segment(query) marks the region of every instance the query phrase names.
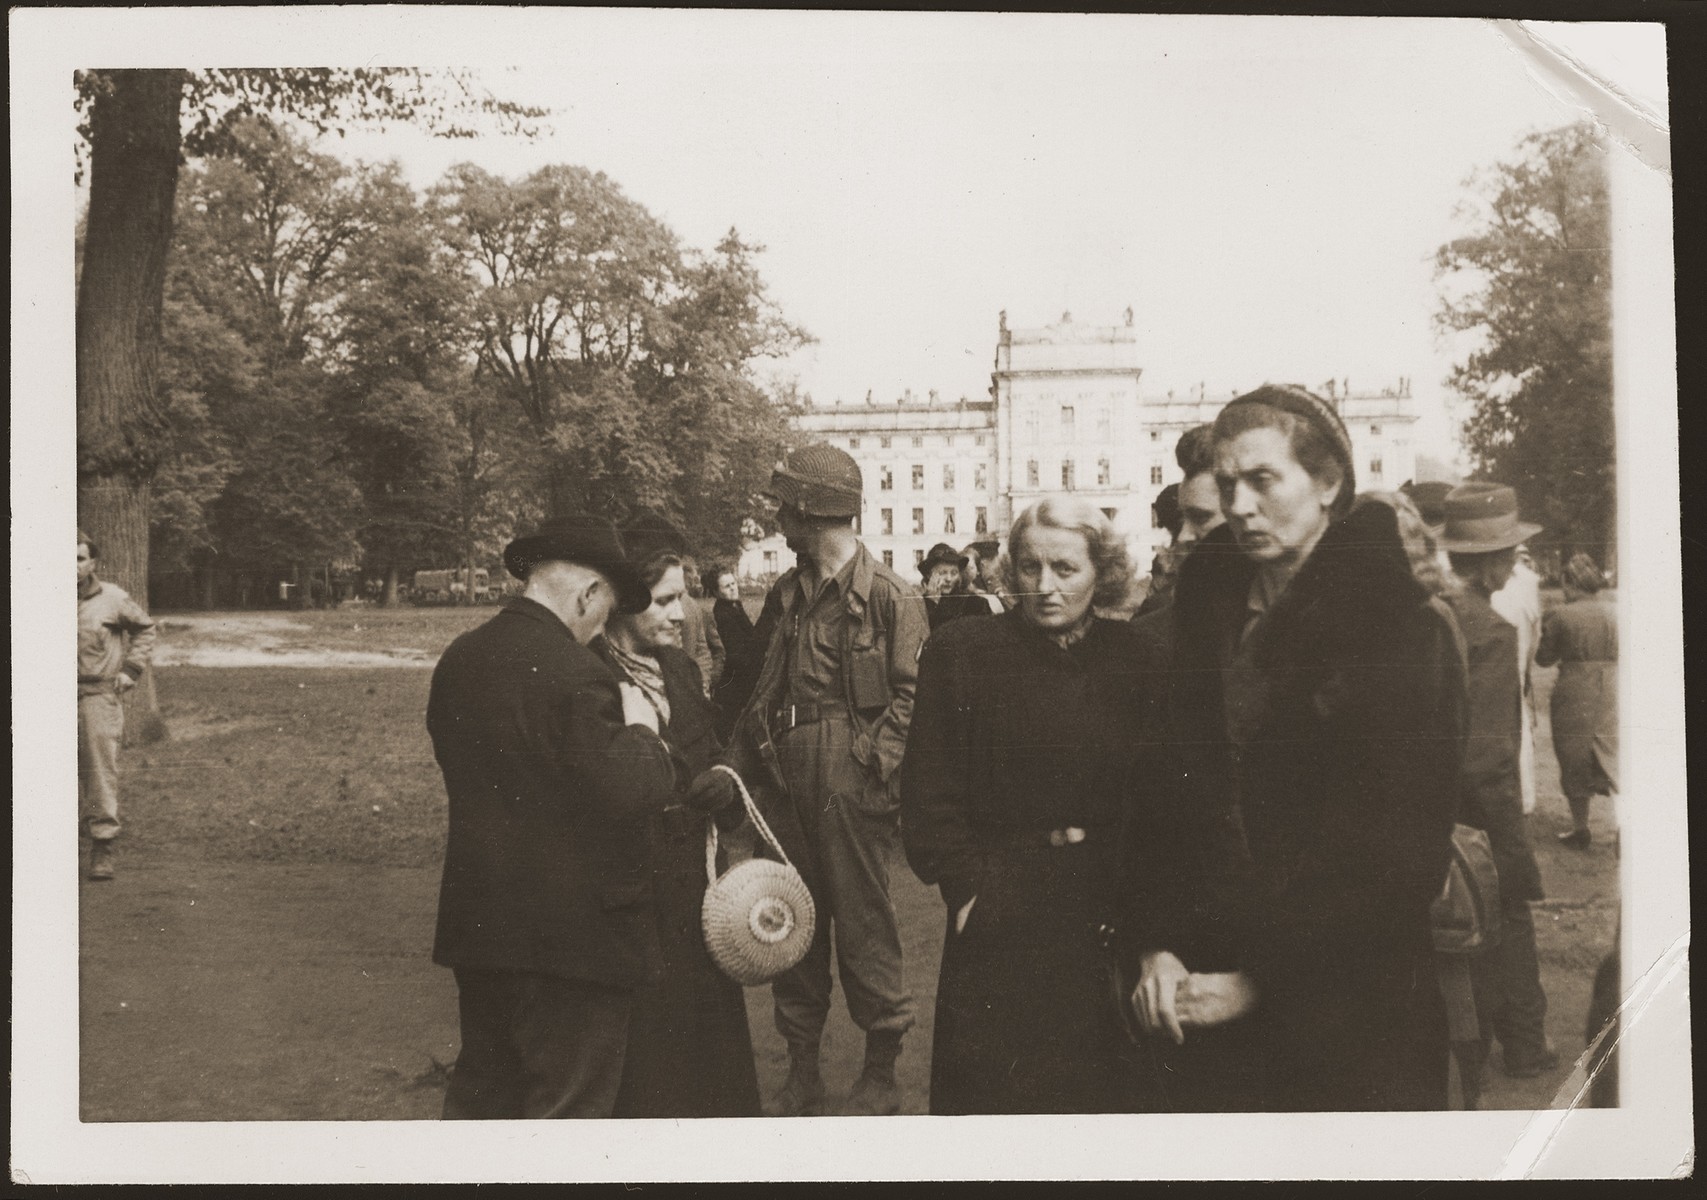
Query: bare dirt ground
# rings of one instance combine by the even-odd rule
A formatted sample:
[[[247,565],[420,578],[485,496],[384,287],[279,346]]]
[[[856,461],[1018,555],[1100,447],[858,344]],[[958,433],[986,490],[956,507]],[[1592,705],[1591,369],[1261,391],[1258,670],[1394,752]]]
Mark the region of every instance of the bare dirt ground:
[[[430,964],[445,800],[422,723],[429,664],[455,633],[491,615],[489,610],[167,616],[158,686],[171,740],[125,750],[125,832],[116,882],[81,884],[81,1092],[84,1121],[413,1119],[436,1117],[457,1041],[455,988],[449,972]],[[1597,844],[1586,853],[1563,849],[1552,838],[1567,822],[1546,730],[1543,689],[1539,746],[1541,801],[1531,827],[1549,893],[1536,915],[1551,1034],[1566,1059],[1554,1072],[1527,1082],[1490,1071],[1487,1107],[1532,1108],[1555,1104],[1583,1045],[1589,982],[1613,937],[1618,889],[1609,810],[1596,809]],[[926,1112],[931,1019],[944,916],[937,895],[897,863],[894,881],[919,1019],[900,1065],[906,1113]],[[765,988],[746,993],[762,1088],[768,1094],[780,1085],[787,1063]],[[858,1070],[862,1041],[838,1001],[824,1047],[832,1104],[845,1094]]]

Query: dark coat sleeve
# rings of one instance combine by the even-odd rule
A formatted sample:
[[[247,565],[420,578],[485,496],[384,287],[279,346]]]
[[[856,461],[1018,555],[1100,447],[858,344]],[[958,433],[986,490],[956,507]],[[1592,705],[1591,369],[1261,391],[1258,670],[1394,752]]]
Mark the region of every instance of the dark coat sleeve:
[[[1310,968],[1350,970],[1381,947],[1409,944],[1417,929],[1426,934],[1426,913],[1445,876],[1461,772],[1466,715],[1464,674],[1449,617],[1429,606],[1392,614],[1386,623],[1380,651],[1342,662],[1299,708],[1315,710],[1294,713],[1297,724],[1272,730],[1281,747],[1332,744],[1337,753],[1311,762],[1294,760],[1291,785],[1320,790],[1322,815],[1266,891],[1248,947],[1247,964],[1261,986],[1282,989],[1309,977]]]
[[[1165,606],[1133,621],[1139,690],[1138,735],[1121,832],[1116,875],[1116,924],[1118,950],[1135,976],[1140,958],[1150,951],[1171,950],[1192,971],[1207,972],[1239,969],[1250,918],[1253,878],[1244,836],[1229,796],[1222,790],[1189,787],[1186,764],[1166,726],[1166,704],[1173,668],[1172,612]]]
[[[970,701],[961,694],[959,664],[953,649],[957,639],[947,630],[926,643],[920,660],[906,753],[901,766],[901,832],[908,863],[923,882],[938,884],[950,911],[958,909],[976,893],[984,866],[971,821],[972,796],[967,765],[971,747]]]

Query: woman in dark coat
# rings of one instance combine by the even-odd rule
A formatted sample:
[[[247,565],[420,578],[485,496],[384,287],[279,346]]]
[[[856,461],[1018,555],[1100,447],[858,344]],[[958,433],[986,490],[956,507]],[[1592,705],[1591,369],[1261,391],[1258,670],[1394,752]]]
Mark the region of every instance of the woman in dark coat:
[[[1465,682],[1452,623],[1412,574],[1391,508],[1376,503],[1351,512],[1354,478],[1349,439],[1332,405],[1299,388],[1268,386],[1229,402],[1214,424],[1215,470],[1227,523],[1200,542],[1181,568],[1175,599],[1175,658],[1170,687],[1170,735],[1186,762],[1186,784],[1213,802],[1235,800],[1253,859],[1256,895],[1241,966],[1254,983],[1274,1088],[1266,1103],[1290,1111],[1438,1109],[1447,1105],[1448,1042],[1444,1008],[1436,977],[1429,910],[1446,877],[1465,728]],[[1154,971],[1164,990],[1180,970]]]
[[[725,651],[723,676],[712,681],[712,698],[717,710],[717,731],[719,739],[726,742],[738,717],[752,694],[762,667],[765,648],[741,600],[739,582],[734,572],[726,567],[714,567],[706,573],[707,590],[714,598],[713,619]]]
[[[1590,845],[1589,815],[1592,796],[1613,794],[1617,788],[1618,715],[1617,710],[1617,624],[1615,611],[1599,596],[1604,580],[1590,555],[1580,553],[1573,556],[1564,570],[1565,604],[1546,613],[1536,661],[1540,666],[1560,665],[1551,700],[1551,733],[1560,768],[1561,786],[1571,810],[1573,827],[1559,839],[1580,849]]]
[[[621,1086],[613,1116],[620,1118],[759,1116],[761,1111],[754,1060],[742,988],[713,965],[703,941],[701,910],[706,883],[707,816],[679,802],[658,812],[650,822],[651,884],[664,972],[661,980],[636,992]],[[667,552],[651,554],[640,565],[641,580],[651,588],[654,604],[640,615],[612,617],[598,647],[620,681],[636,684],[658,710],[660,734],[675,760],[679,793],[711,764],[720,746],[714,730],[714,710],[702,691],[698,665],[679,647],[682,605],[689,604],[680,557]],[[717,814],[717,821],[748,831],[737,808]]]
[[[1125,1106],[1121,1057],[1125,1045],[1103,971],[1097,928],[1106,917],[1129,765],[1121,756],[1135,745],[1144,702],[1132,626],[1093,617],[1092,599],[1120,595],[1130,574],[1123,546],[1094,505],[1072,498],[1046,500],[1021,515],[1010,536],[1011,590],[1022,598],[1016,610],[986,619],[950,621],[931,635],[922,654],[901,788],[902,835],[909,863],[923,881],[939,885],[946,907],[946,930],[935,1022],[930,1098],[931,1113],[1080,1113],[1116,1111]]]

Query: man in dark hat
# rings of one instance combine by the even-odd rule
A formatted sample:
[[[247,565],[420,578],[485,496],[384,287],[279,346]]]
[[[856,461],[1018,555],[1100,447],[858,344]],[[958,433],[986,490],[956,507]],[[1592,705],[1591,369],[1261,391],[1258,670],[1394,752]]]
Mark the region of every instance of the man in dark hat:
[[[767,493],[778,503],[777,522],[800,563],[776,581],[760,625],[770,631],[763,668],[748,706],[737,721],[726,761],[750,784],[768,822],[811,890],[817,908],[816,936],[802,963],[773,983],[777,1027],[789,1045],[790,1075],[771,1107],[778,1116],[822,1113],[825,1091],[819,1068],[820,1041],[831,1003],[831,931],[851,1017],[866,1033],[864,1068],[842,1110],[847,1115],[896,1113],[901,1102],[894,1066],[914,1013],[902,976],[902,944],[888,879],[899,852],[899,770],[911,715],[918,660],[929,622],[918,593],[866,551],[852,529],[862,504],[862,477],[856,461],[839,449],[819,443],[793,451],[773,473]],[[716,774],[697,780],[693,792],[733,789],[726,775]],[[729,801],[719,794],[698,802],[711,809]]]
[[[505,566],[525,584],[488,622],[458,637],[440,659],[432,680],[426,720],[449,797],[449,829],[433,958],[456,972],[462,1043],[443,1106],[445,1118],[608,1117],[618,1096],[633,990],[661,971],[655,922],[648,891],[647,817],[673,800],[674,771],[651,706],[633,685],[619,686],[608,666],[586,645],[600,635],[611,612],[643,613],[651,602],[611,521],[587,516],[555,517],[505,549]]]
[[[987,614],[990,610],[982,598],[965,590],[963,584],[968,558],[945,543],[939,543],[932,547],[920,564],[921,590],[926,602],[929,629],[933,631],[943,624],[958,617]]]
[[[1554,1067],[1559,1059],[1544,1030],[1548,1001],[1541,985],[1530,902],[1544,898],[1540,875],[1523,818],[1520,764],[1523,712],[1517,629],[1493,609],[1491,599],[1511,578],[1518,546],[1540,532],[1540,526],[1521,520],[1512,488],[1476,481],[1452,488],[1441,500],[1439,541],[1463,587],[1448,597],[1464,637],[1468,665],[1469,729],[1464,764],[1464,821],[1486,830],[1499,875],[1502,916],[1498,943],[1475,958],[1472,969],[1484,1060],[1494,1038],[1500,1041],[1505,1073],[1524,1079]]]

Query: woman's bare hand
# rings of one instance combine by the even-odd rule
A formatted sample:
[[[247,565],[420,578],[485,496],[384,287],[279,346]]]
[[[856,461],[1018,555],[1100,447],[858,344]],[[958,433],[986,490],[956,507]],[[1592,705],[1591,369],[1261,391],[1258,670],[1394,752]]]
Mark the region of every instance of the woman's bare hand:
[[[1179,989],[1191,976],[1179,958],[1168,951],[1152,951],[1141,959],[1141,976],[1131,998],[1146,1033],[1156,1034],[1165,1030],[1177,1044],[1184,1044],[1184,1031],[1176,1008],[1176,996]]]

